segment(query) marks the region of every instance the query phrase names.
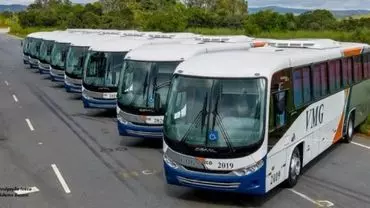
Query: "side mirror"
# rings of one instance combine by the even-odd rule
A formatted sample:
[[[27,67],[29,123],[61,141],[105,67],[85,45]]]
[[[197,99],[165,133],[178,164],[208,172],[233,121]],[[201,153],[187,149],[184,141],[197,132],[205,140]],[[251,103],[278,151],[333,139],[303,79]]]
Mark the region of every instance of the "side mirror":
[[[158,111],[160,110],[161,106],[161,98],[159,93],[155,93],[154,98],[154,107],[155,111],[159,112]]]

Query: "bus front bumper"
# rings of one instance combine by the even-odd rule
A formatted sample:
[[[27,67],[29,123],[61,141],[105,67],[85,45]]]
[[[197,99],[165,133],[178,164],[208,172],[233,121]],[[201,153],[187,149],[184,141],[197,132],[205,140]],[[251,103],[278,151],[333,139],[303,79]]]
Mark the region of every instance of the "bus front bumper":
[[[117,125],[119,133],[122,136],[130,136],[142,138],[162,139],[163,137],[163,127],[161,126],[148,126],[132,124],[132,123],[122,120],[122,118],[118,117],[117,118]]]
[[[115,99],[107,99],[95,98],[88,96],[83,92],[82,93],[82,99],[84,107],[85,108],[105,109],[115,109],[116,107],[117,100]]]
[[[39,63],[40,63],[39,60],[32,58],[30,58],[29,61],[30,67],[34,69],[38,69]]]
[[[73,79],[69,77],[66,75],[65,74],[64,81],[64,85],[67,92],[72,93],[81,93],[82,91],[82,80],[78,79]]]
[[[49,64],[45,64],[40,62],[38,66],[39,70],[39,73],[42,74],[50,74],[50,70],[51,66]]]
[[[164,164],[164,168],[166,180],[168,184],[183,186],[199,189],[218,191],[233,192],[249,194],[254,195],[262,195],[266,193],[265,189],[266,173],[265,169],[265,165],[259,169],[257,171],[245,176],[238,176],[234,174],[230,173],[221,173],[200,172],[187,169],[181,166],[177,168],[170,167],[165,161]]]
[[[57,82],[64,82],[64,71],[62,70],[57,70],[51,67],[50,72],[51,80]]]
[[[26,55],[23,54],[23,63],[26,65],[30,64],[29,63],[29,61],[30,57]]]

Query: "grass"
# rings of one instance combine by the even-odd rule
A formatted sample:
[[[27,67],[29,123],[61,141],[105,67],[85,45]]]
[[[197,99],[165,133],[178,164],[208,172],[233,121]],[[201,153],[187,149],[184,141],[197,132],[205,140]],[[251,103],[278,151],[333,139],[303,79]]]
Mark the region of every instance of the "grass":
[[[360,125],[359,130],[361,133],[365,134],[370,136],[370,115],[369,115],[364,123]]]

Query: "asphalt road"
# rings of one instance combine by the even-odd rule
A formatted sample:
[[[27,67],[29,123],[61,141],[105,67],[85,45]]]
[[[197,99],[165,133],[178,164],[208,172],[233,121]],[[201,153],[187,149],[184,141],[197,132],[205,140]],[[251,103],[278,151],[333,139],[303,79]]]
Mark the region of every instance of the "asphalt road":
[[[119,137],[116,127],[115,112],[84,110],[80,96],[66,93],[63,87],[52,82],[47,78],[24,66],[22,62],[20,41],[4,34],[0,38],[0,207],[31,207],[44,208],[59,207],[64,208],[139,207],[193,207],[275,207],[279,208],[300,207],[353,207],[358,208],[370,206],[370,140],[356,136],[353,144],[338,144],[326,152],[307,168],[294,189],[277,188],[265,197],[255,197],[238,194],[203,191],[166,185],[163,177],[160,141]],[[1,194],[14,192],[1,190],[5,187],[36,187],[37,191],[23,197],[2,197]]]

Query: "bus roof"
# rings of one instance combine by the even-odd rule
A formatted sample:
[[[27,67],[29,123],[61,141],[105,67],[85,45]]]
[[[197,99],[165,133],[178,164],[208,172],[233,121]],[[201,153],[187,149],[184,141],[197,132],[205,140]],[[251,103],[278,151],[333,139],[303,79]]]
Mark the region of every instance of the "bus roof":
[[[182,34],[175,34],[175,36],[171,34],[170,36],[164,36],[138,37],[124,37],[120,39],[110,40],[105,41],[101,42],[98,42],[90,47],[90,50],[94,51],[109,52],[125,52],[130,51],[139,47],[143,45],[150,44],[157,44],[176,43],[187,40],[192,40],[188,38],[190,37],[194,37],[187,34],[186,35]]]
[[[268,47],[252,48],[247,51],[233,51],[208,54],[203,54],[189,59],[178,66],[175,72],[179,74],[206,77],[261,77],[271,77],[273,73],[282,69],[300,66],[348,56],[358,55],[364,51],[370,51],[369,45],[360,43],[336,42],[337,47],[312,47],[308,48],[302,45],[299,49],[295,42],[290,46]],[[316,44],[316,40],[312,40]]]
[[[204,53],[213,52],[227,51],[234,50],[244,50],[248,49],[252,47],[252,43],[250,39],[240,39],[240,37],[236,37],[236,41],[229,37],[229,42],[227,41],[218,39],[214,37],[213,41],[205,40],[201,38],[197,38],[194,40],[189,40],[177,43],[166,44],[162,45],[144,45],[136,49],[131,51],[127,54],[125,59],[147,61],[180,61],[185,60],[193,56]]]

